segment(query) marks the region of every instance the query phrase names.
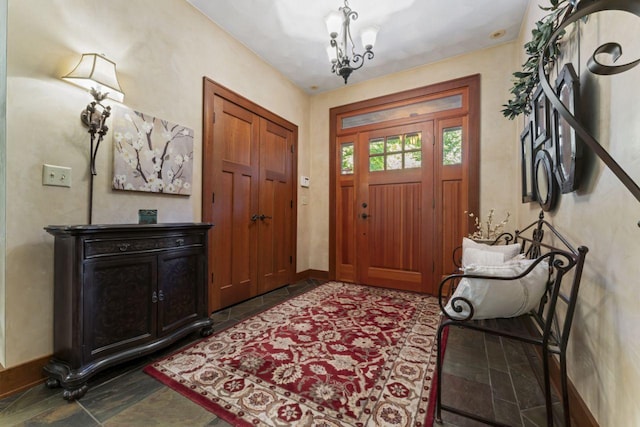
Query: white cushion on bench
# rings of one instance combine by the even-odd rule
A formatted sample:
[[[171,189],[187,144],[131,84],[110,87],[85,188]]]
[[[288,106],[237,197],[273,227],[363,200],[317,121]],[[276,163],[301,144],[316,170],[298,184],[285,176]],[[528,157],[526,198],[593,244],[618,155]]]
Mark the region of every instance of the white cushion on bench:
[[[483,254],[482,256],[490,262],[485,262],[477,255],[478,251],[487,252],[495,254],[501,254],[503,258],[502,261],[507,261],[513,258],[520,253],[521,247],[519,243],[507,245],[490,245],[476,242],[470,239],[465,237],[462,243],[462,267],[465,268],[471,264],[488,265],[494,265],[502,263],[496,261],[497,257],[495,255]]]
[[[481,278],[462,278],[454,293],[445,307],[445,310],[450,317],[456,319],[465,319],[469,314],[469,308],[464,302],[458,301],[457,305],[463,309],[460,313],[455,312],[451,306],[451,301],[457,297],[464,297],[473,305],[474,311],[473,319],[506,318],[520,316],[537,307],[545,291],[549,272],[547,260],[541,262],[530,272],[525,276],[519,279],[509,280],[496,280]],[[465,270],[465,274],[505,277],[517,276],[529,268],[535,260],[518,260],[508,261],[502,265],[494,266],[469,265]]]

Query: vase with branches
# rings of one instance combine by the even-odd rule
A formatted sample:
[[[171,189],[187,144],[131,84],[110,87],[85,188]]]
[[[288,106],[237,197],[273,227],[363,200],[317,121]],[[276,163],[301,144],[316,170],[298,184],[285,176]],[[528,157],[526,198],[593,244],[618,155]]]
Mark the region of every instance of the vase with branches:
[[[510,212],[507,211],[504,219],[500,221],[496,221],[495,216],[495,209],[490,209],[488,214],[486,220],[482,220],[481,217],[476,215],[472,212],[464,211],[467,216],[474,219],[475,230],[468,235],[469,238],[475,240],[484,240],[482,241],[494,240],[504,232],[504,228],[510,219]]]

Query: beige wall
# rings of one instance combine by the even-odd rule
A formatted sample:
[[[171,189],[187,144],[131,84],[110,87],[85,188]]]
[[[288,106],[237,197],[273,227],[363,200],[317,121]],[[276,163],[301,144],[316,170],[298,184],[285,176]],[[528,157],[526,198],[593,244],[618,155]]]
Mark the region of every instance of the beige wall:
[[[5,338],[5,297],[5,253],[6,229],[5,215],[6,197],[6,86],[4,83],[6,79],[6,44],[7,0],[0,0],[0,33],[0,68],[0,370],[5,358],[5,350],[4,346]]]
[[[7,320],[0,333],[2,365],[9,367],[52,353],[53,238],[42,229],[49,224],[82,224],[87,222],[88,178],[88,136],[79,119],[79,113],[90,100],[89,94],[59,79],[78,62],[81,52],[101,52],[116,63],[128,107],[193,128],[195,132],[193,189],[190,197],[115,192],[110,189],[113,159],[111,137],[107,136],[98,154],[94,201],[94,223],[136,223],[139,208],[157,208],[159,222],[199,221],[201,217],[202,77],[207,76],[299,126],[299,171],[308,175],[309,97],[272,68],[216,26],[185,1],[169,0],[11,0],[8,6],[7,157],[7,204],[6,289],[0,300],[7,302],[4,312],[0,306],[0,318]],[[43,163],[72,167],[72,188],[41,186]],[[300,206],[298,270],[307,270],[308,224],[306,218],[307,206]]]
[[[52,239],[41,228],[50,223],[86,223],[87,175],[87,136],[77,117],[90,96],[60,80],[59,76],[69,71],[83,52],[101,52],[117,62],[128,106],[196,129],[194,175],[201,176],[201,76],[207,76],[300,126],[299,174],[312,177],[310,189],[299,190],[299,204],[306,198],[309,204],[299,207],[298,230],[298,270],[328,269],[328,108],[477,73],[481,73],[481,212],[493,207],[517,212],[513,224],[523,224],[537,216],[537,205],[521,205],[517,142],[522,120],[506,121],[499,112],[510,88],[511,74],[523,60],[521,48],[540,13],[533,1],[519,41],[311,97],[306,95],[182,1],[164,0],[111,1],[83,0],[13,0],[9,2],[7,149],[6,287],[0,300],[7,302],[4,313],[0,304],[0,363],[8,368],[51,353],[52,295]],[[590,248],[572,336],[569,369],[573,381],[602,426],[625,426],[640,422],[640,335],[638,237],[640,205],[599,160],[595,160],[581,191],[562,196],[558,210],[548,217],[573,240]],[[617,77],[589,77],[581,66],[583,84],[589,95],[589,123],[596,135],[636,180],[640,181],[640,121],[637,98],[640,67]],[[196,221],[200,219],[200,182],[194,182],[193,195],[188,198],[119,193],[109,190],[112,157],[110,140],[99,152],[94,222],[135,223],[138,208],[158,207],[160,221]],[[581,24],[580,58],[583,62],[598,43],[620,39],[630,60],[638,58],[637,18],[610,14]],[[72,189],[43,187],[40,182],[43,162],[73,167]]]
[[[604,164],[592,156],[585,179],[577,192],[561,196],[557,211],[546,216],[575,243],[586,245],[589,249],[571,336],[568,367],[571,379],[601,426],[634,426],[640,424],[640,334],[640,293],[638,289],[640,271],[638,238],[640,233],[637,223],[640,218],[640,204]],[[627,63],[640,57],[640,38],[637,30],[638,18],[623,12],[606,12],[591,16],[570,32],[564,49],[567,53],[559,65],[570,60],[580,73],[582,104],[585,115],[583,123],[636,182],[640,183],[640,108],[638,104],[640,67],[616,76],[594,76],[585,68],[586,60],[600,44],[615,41],[622,44],[624,55],[618,62]],[[544,15],[532,1],[518,45],[528,42],[533,23]],[[518,212],[522,222],[534,219],[538,212],[537,205],[520,205]],[[525,61],[523,51],[517,63]]]
[[[512,42],[496,47],[457,57],[355,85],[350,85],[342,89],[314,96],[311,101],[311,116],[310,154],[314,184],[311,189],[311,220],[314,225],[310,239],[313,250],[310,257],[311,269],[328,270],[329,215],[329,109],[358,101],[479,73],[481,77],[481,183],[481,211],[484,215],[489,209],[495,208],[499,214],[506,211],[515,212],[518,203],[520,183],[517,177],[518,147],[514,139],[516,123],[505,120],[500,112],[502,104],[506,102],[512,72],[516,65],[516,47]]]

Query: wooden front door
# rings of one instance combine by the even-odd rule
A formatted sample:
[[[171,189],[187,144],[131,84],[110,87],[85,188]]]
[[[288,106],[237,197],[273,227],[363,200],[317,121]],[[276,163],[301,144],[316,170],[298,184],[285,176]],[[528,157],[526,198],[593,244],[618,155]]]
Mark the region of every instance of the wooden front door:
[[[357,141],[355,170],[359,170],[356,197],[356,237],[358,250],[358,281],[372,285],[420,292],[424,292],[425,279],[431,273],[432,231],[433,219],[431,205],[433,198],[433,121],[360,133]]]
[[[295,272],[295,198],[294,191],[296,130],[295,126],[267,112],[239,96],[205,79],[203,162],[203,220],[215,224],[209,234],[209,312],[215,311],[290,283]]]
[[[479,77],[478,75],[330,109],[330,136],[330,279],[436,294],[441,275],[453,272],[452,252],[469,230],[469,221],[464,211],[478,212],[479,172]]]

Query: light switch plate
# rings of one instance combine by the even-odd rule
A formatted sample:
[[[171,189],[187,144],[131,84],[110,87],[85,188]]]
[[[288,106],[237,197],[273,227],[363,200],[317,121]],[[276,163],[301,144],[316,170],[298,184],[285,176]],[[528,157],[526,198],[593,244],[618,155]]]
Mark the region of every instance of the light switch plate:
[[[45,185],[54,186],[71,187],[71,168],[69,167],[56,166],[52,165],[44,164],[43,169],[42,184]]]
[[[300,186],[306,188],[308,188],[310,183],[310,178],[306,176],[300,176]]]

